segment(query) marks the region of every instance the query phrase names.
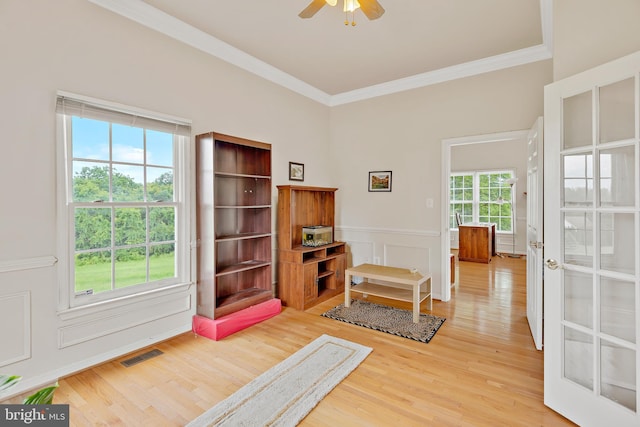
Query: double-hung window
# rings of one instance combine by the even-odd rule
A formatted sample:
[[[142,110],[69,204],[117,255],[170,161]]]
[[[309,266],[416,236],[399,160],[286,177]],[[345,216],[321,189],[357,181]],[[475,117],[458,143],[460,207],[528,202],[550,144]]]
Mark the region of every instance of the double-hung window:
[[[457,229],[456,212],[460,215],[461,223],[475,222],[496,224],[496,231],[513,232],[512,221],[513,217],[512,202],[512,193],[513,187],[508,180],[513,179],[515,175],[513,171],[469,171],[471,172],[452,173],[450,177],[450,229]]]
[[[58,133],[61,146],[59,182],[60,200],[61,251],[66,259],[61,262],[62,278],[61,307],[73,307],[130,296],[189,282],[188,188],[185,162],[190,133],[188,122],[96,100],[60,93],[57,99]]]

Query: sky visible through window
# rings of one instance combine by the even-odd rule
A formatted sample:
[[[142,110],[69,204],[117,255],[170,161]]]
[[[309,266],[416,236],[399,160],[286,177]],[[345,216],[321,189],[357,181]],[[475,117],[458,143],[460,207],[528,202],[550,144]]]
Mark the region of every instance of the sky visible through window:
[[[152,182],[173,167],[173,134],[146,129],[146,159],[145,155],[144,135],[145,130],[141,128],[112,123],[112,160],[117,171],[132,178],[136,182],[142,184],[144,180],[144,166],[146,160],[147,170],[147,182]],[[74,176],[84,167],[91,167],[100,164],[89,160],[109,162],[109,122],[77,117],[73,117],[72,121],[73,155],[74,159],[84,159],[90,162],[74,161]]]

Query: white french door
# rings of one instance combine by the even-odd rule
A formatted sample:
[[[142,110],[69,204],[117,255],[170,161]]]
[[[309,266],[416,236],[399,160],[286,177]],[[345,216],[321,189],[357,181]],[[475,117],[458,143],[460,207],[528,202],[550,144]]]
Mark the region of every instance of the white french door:
[[[527,318],[536,349],[541,350],[543,346],[543,247],[543,157],[543,118],[538,118],[529,132],[527,140],[528,151],[527,164],[527,244],[526,252],[527,270],[526,290],[527,294]]]
[[[545,88],[544,165],[544,256],[545,260],[544,281],[544,382],[545,404],[582,426],[640,426],[638,385],[640,360],[638,345],[640,337],[640,186],[638,182],[640,157],[640,52],[551,84]]]

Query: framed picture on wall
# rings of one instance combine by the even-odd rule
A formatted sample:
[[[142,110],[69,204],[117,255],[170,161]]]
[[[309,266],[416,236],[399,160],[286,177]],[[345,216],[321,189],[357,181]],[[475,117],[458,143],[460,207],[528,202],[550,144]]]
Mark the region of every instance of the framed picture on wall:
[[[391,192],[392,178],[392,171],[369,171],[368,188],[368,192]]]
[[[304,164],[292,162],[289,162],[289,180],[298,181],[304,181]]]

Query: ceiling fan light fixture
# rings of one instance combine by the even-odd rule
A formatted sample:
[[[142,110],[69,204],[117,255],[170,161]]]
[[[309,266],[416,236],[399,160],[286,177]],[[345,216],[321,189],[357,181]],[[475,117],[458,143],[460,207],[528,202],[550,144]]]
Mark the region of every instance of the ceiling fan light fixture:
[[[342,0],[344,1],[343,10],[345,13],[345,20],[344,24],[349,26],[349,12],[351,15],[351,25],[354,26],[356,25],[354,14],[356,9],[357,9],[361,6],[360,5],[357,0]]]
[[[355,26],[354,14],[357,9],[360,9],[369,20],[374,20],[379,18],[386,12],[377,0],[343,0],[343,10],[345,13],[345,24],[349,25],[349,12],[351,15],[351,25]],[[311,0],[307,7],[300,12],[298,16],[301,18],[306,19],[313,17],[320,9],[326,5],[332,6],[336,6],[339,0]]]
[[[358,8],[360,8],[360,5],[357,0],[344,0],[344,4],[343,9],[344,12],[352,12],[352,13]]]

